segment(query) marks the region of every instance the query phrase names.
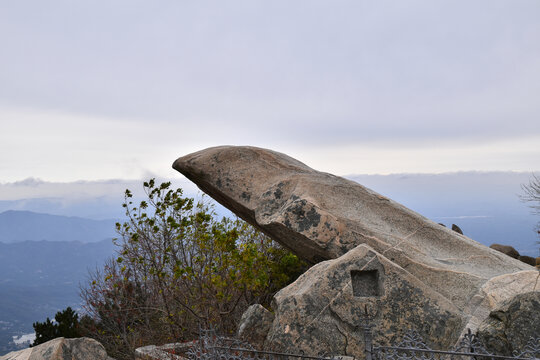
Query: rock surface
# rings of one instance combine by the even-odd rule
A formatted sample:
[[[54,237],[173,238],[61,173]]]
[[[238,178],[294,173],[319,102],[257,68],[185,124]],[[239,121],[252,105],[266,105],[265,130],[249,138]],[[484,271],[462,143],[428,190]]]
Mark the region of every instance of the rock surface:
[[[529,292],[531,293],[520,294],[505,301],[502,305],[492,311],[487,319],[483,322],[479,328],[478,335],[479,339],[486,345],[487,350],[493,353],[511,356],[513,352],[523,350],[531,337],[540,337],[540,292]]]
[[[455,340],[466,325],[477,326],[497,304],[491,300],[500,294],[539,290],[540,284],[530,287],[535,270],[530,266],[478,243],[452,230],[439,225],[403,206],[356,183],[327,173],[319,172],[284,154],[259,148],[224,146],[204,150],[177,159],[173,167],[195,183],[198,187],[226,207],[311,263],[340,258],[340,262],[328,261],[320,264],[276,295],[274,304],[275,318],[266,340],[270,344],[289,347],[314,341],[314,347],[327,346],[356,353],[355,332],[351,330],[365,301],[358,300],[353,294],[341,305],[342,294],[331,304],[332,286],[340,286],[348,281],[373,284],[369,275],[360,275],[355,281],[348,272],[340,273],[338,263],[343,262],[342,268],[352,269],[352,262],[347,262],[354,251],[356,264],[363,264],[362,256],[376,258],[381,267],[379,276],[385,277],[386,271],[397,286],[383,289],[386,302],[374,300],[369,303],[379,309],[381,315],[375,319],[375,327],[389,335],[405,325],[426,326],[440,336],[438,345]],[[518,289],[504,278],[518,272],[524,286]],[[497,289],[485,288],[491,280],[503,277]],[[318,276],[336,277],[323,284]],[[317,301],[326,302],[327,308],[319,308]],[[409,297],[419,301],[416,306],[408,301]],[[364,298],[380,299],[380,295],[370,295]],[[422,312],[424,297],[428,311]],[[320,313],[313,321],[304,320]],[[430,322],[422,318],[425,314]],[[400,311],[403,306],[409,310]]]
[[[537,258],[531,257],[532,256],[520,255],[519,253],[516,249],[511,246],[505,245],[495,244],[493,244],[489,247],[491,248],[498,251],[503,253],[511,257],[519,260],[529,265],[533,266],[537,266]]]
[[[471,301],[469,308],[463,310],[470,315],[468,322],[463,332],[468,328],[475,332],[482,322],[489,317],[490,312],[501,306],[504,302],[508,301],[518,294],[540,291],[540,272],[536,270],[528,270],[494,277],[485,283]]]
[[[462,230],[458,225],[454,224],[453,223],[451,229],[456,232],[462,235],[463,235],[463,231]]]
[[[93,339],[87,338],[77,338],[73,339],[57,338],[34,347],[10,353],[4,356],[0,356],[0,360],[64,360],[68,359],[73,360],[114,360],[108,356],[104,348],[100,343]]]
[[[489,246],[491,248],[498,251],[503,253],[513,258],[518,259],[520,255],[519,253],[514,247],[506,245],[497,244],[493,244]]]
[[[360,245],[340,258],[319,263],[311,268],[292,284],[282,290],[275,295],[272,306],[275,311],[275,319],[266,341],[268,348],[293,352],[303,351],[307,354],[315,355],[322,351],[332,355],[352,355],[363,359],[364,345],[363,329],[359,326],[366,310],[371,317],[371,321],[375,326],[374,341],[380,344],[389,344],[401,338],[408,329],[415,328],[430,345],[449,347],[457,340],[465,321],[460,310],[455,305],[405,270],[366,245]]]
[[[536,264],[536,258],[529,256],[524,255],[520,255],[518,259],[523,262],[532,266],[535,266]]]
[[[486,280],[499,275],[530,269],[528,265],[507,257],[447,228],[441,226],[403,206],[356,183],[330,174],[316,171],[289,156],[269,150],[251,147],[224,146],[206,149],[177,159],[173,166],[205,192],[229,209],[305,259],[314,263],[339,257],[360,244],[366,244],[420,278],[427,276],[431,286],[463,306]],[[450,284],[452,291],[447,291]]]
[[[257,349],[263,349],[265,344],[266,337],[272,325],[274,315],[260,304],[254,304],[245,311],[240,321],[238,331],[238,338],[249,343]]]

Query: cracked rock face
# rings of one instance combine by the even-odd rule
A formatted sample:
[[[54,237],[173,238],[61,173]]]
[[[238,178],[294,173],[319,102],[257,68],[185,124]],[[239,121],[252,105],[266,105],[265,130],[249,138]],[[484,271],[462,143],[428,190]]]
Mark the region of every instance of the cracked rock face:
[[[364,245],[373,251],[391,273],[401,274],[398,283],[378,296],[369,281],[374,274],[327,273],[323,276],[342,276],[360,289],[364,282],[367,290],[357,290],[357,294],[369,294],[358,298],[378,299],[386,295],[387,305],[399,310],[409,297],[428,298],[429,314],[439,314],[437,306],[444,310],[430,326],[440,323],[454,328],[444,331],[443,341],[456,338],[466,325],[474,326],[485,317],[496,303],[485,300],[488,295],[496,299],[498,293],[506,294],[510,283],[504,281],[500,288],[482,289],[491,279],[520,272],[527,291],[537,290],[528,274],[532,267],[478,243],[452,230],[431,221],[398,203],[352,181],[315,170],[285,154],[254,147],[221,146],[204,150],[176,159],[173,167],[195,183],[200,189],[245,220],[260,229],[295,253],[313,264],[342,257],[360,245]],[[286,288],[276,296],[275,318],[268,336],[275,343],[287,343],[285,334],[310,328],[305,316],[292,315],[285,320],[282,314],[289,313],[282,304],[300,299]],[[376,325],[395,329],[402,324],[412,324],[421,319],[411,303],[409,312],[387,310],[387,314],[402,315],[394,320],[378,318]],[[289,286],[301,292],[312,291],[319,278],[313,275],[309,281],[303,279],[301,288],[296,282]],[[310,314],[319,310],[306,302],[305,307],[298,306],[296,312]],[[332,343],[338,341],[335,335],[324,336],[318,333],[315,341]],[[358,312],[358,300],[342,305],[352,313]],[[341,331],[355,324],[353,320],[341,323]],[[327,325],[329,333],[335,334],[335,326]],[[340,317],[328,315],[327,319],[336,319]],[[330,265],[324,262],[317,269]],[[384,302],[375,302],[379,308]],[[399,296],[403,292],[410,295]],[[381,272],[377,276],[386,276]]]

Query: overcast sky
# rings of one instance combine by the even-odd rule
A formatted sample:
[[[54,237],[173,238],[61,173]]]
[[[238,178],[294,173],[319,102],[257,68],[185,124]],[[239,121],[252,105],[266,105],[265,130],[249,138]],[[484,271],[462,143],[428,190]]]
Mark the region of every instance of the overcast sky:
[[[66,181],[146,177],[150,174],[166,177],[180,176],[170,168],[176,157],[211,146],[227,144],[260,146],[284,152],[315,168],[340,175],[415,172],[444,172],[474,170],[540,171],[540,0],[318,1],[253,1],[144,1],[0,0],[0,183],[34,177],[49,181]]]

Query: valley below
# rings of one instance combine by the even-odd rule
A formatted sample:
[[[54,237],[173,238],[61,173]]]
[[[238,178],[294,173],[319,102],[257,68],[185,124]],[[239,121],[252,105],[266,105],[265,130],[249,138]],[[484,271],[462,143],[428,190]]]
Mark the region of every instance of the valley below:
[[[13,337],[19,337],[23,335],[33,333],[32,324],[37,321],[42,322],[48,317],[53,320],[55,313],[70,306],[80,312],[82,304],[79,295],[79,287],[84,285],[90,271],[102,266],[105,260],[114,255],[114,246],[111,239],[90,243],[58,241],[27,241],[9,244],[0,243],[0,355],[29,345],[28,341],[16,344]]]

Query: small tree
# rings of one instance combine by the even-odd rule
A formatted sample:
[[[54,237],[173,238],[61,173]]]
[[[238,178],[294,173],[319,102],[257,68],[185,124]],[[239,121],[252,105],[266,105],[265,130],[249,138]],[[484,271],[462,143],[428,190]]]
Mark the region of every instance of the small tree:
[[[72,338],[80,337],[79,326],[79,321],[78,314],[69,307],[67,307],[63,312],[59,312],[55,315],[55,319],[57,324],[57,332],[59,337]]]
[[[90,284],[81,291],[88,312],[95,320],[93,336],[104,344],[111,356],[120,359],[132,357],[134,348],[151,343],[159,343],[194,339],[198,334],[199,326],[219,328],[224,333],[234,332],[241,315],[250,304],[257,303],[268,305],[274,293],[295,279],[307,268],[307,264],[243,221],[224,218],[219,220],[208,202],[183,197],[182,189],[170,190],[170,182],[157,185],[153,179],[143,185],[148,198],[137,205],[133,205],[131,192],[126,189],[124,205],[127,221],[115,225],[120,236],[116,241],[119,256],[113,261],[108,262],[104,269],[91,275]]]
[[[36,322],[32,324],[36,334],[36,339],[30,346],[35,346],[44,343],[58,337],[74,338],[82,336],[80,335],[79,328],[78,314],[69,307],[68,306],[65,310],[57,312],[55,316],[55,322],[52,322],[48,317],[44,323]]]
[[[534,214],[540,215],[540,179],[537,175],[533,174],[528,184],[522,184],[523,193],[520,197],[524,202],[529,202],[531,207]],[[540,221],[536,226],[535,230],[540,238]]]
[[[521,186],[524,193],[521,197],[522,200],[531,203],[530,207],[532,208],[535,213],[540,215],[540,179],[537,175],[533,174],[528,184],[524,184]]]

